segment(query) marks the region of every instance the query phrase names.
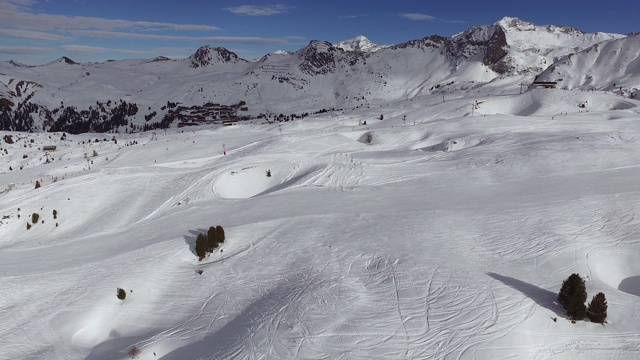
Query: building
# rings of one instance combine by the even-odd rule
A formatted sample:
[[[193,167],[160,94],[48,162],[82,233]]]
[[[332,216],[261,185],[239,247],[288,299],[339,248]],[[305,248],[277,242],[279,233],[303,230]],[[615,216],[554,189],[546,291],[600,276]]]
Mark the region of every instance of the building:
[[[531,86],[533,88],[534,88],[555,89],[557,85],[557,82],[536,81],[534,81]]]

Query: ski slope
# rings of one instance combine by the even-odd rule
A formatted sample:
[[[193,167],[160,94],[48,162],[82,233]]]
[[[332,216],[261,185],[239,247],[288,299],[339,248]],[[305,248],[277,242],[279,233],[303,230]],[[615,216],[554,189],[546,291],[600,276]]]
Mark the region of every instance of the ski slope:
[[[67,135],[64,141],[60,133],[12,133],[15,144],[0,144],[0,287],[0,359],[126,359],[132,345],[140,349],[139,359],[635,359],[640,358],[640,231],[640,139],[637,135],[640,102],[611,94],[556,89],[494,94],[482,92],[450,94],[444,104],[440,95],[420,97],[376,107],[317,115],[281,124],[242,123],[229,127],[210,126],[133,134],[103,134]],[[607,324],[571,323],[555,300],[563,280],[576,271],[586,279],[588,299],[602,290],[609,303]],[[224,227],[227,239],[220,249],[200,263],[194,253],[195,237],[216,224]],[[40,149],[45,145],[57,145],[49,160]],[[128,291],[124,302],[115,297],[118,286]],[[27,230],[33,212],[40,214],[40,221]]]

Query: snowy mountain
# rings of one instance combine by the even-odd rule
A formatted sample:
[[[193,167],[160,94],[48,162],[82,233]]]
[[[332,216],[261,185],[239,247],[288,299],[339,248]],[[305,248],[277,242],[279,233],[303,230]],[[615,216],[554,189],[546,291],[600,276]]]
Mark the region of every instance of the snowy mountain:
[[[360,35],[355,38],[342,41],[336,44],[335,43],[335,47],[348,51],[373,52],[381,49],[385,47],[385,46],[378,45],[372,42],[364,36]]]
[[[514,18],[506,17],[495,24],[504,31],[507,44],[505,48],[507,54],[500,62],[502,68],[506,71],[512,73],[538,73],[545,69],[552,63],[562,56],[582,50],[600,42],[624,37],[624,35],[601,33],[588,34],[571,27],[549,25],[539,26]]]
[[[389,102],[437,93],[451,93],[481,87],[494,87],[496,81],[514,84],[529,82],[557,59],[607,41],[625,39],[623,35],[597,33],[586,34],[578,30],[559,26],[539,26],[513,18],[505,18],[493,25],[473,27],[450,38],[435,35],[386,47],[376,46],[362,36],[334,45],[328,42],[314,40],[298,51],[266,55],[254,61],[246,61],[225,48],[203,46],[187,59],[173,60],[163,57],[152,59],[112,61],[81,64],[65,57],[41,66],[21,67],[9,62],[0,63],[0,82],[3,86],[0,95],[4,100],[0,105],[0,128],[18,130],[52,130],[76,133],[80,131],[129,130],[133,131],[224,120],[250,119],[275,113],[285,113],[294,116],[333,108],[346,109],[377,106]]]
[[[219,69],[221,64],[237,64],[240,62],[246,62],[246,60],[240,58],[234,53],[224,48],[218,47],[212,47],[207,45],[198,49],[194,54],[189,57],[191,61],[191,67],[195,68],[211,66]]]
[[[640,33],[623,38],[601,42],[581,51],[563,56],[550,66],[537,77],[537,81],[558,81],[558,87],[565,89],[579,89],[605,91],[612,91],[623,96],[638,97],[640,88]]]

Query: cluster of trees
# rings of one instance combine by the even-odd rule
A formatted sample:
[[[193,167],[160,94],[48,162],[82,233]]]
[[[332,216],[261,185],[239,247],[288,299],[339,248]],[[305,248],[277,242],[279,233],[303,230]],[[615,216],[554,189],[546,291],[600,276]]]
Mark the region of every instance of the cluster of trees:
[[[567,316],[572,320],[582,320],[586,317],[592,322],[604,324],[607,316],[607,302],[604,294],[600,292],[594,296],[588,306],[584,305],[587,299],[586,284],[579,274],[575,273],[567,278],[563,283],[558,296],[558,303],[561,304],[566,311]]]
[[[39,105],[27,102],[20,103],[13,111],[10,104],[6,102],[0,102],[0,130],[22,131],[26,132],[37,130],[32,117],[32,113],[38,113],[44,120],[43,129],[52,132],[68,132],[74,134],[93,132],[106,132],[115,131],[118,127],[128,125],[128,118],[137,114],[138,108],[136,104],[120,100],[111,107],[111,101],[108,102],[106,109],[103,103],[97,102],[95,107],[91,106],[85,110],[79,110],[72,106],[65,107],[63,102],[58,108],[50,110]]]
[[[198,257],[200,261],[206,257],[208,253],[211,253],[220,246],[220,244],[224,243],[225,237],[224,229],[219,224],[215,227],[210,227],[206,235],[202,233],[197,236],[195,250]]]
[[[24,103],[18,104],[18,108],[13,112],[12,109],[13,103],[5,99],[0,99],[0,130],[19,131],[27,132],[33,128],[34,124],[30,114],[38,109],[38,106],[29,103],[23,104]]]
[[[48,130],[53,132],[64,131],[74,134],[93,132],[100,132],[102,133],[112,131],[119,127],[128,125],[128,118],[137,114],[138,110],[137,104],[133,103],[128,103],[122,100],[114,107],[106,110],[103,105],[99,104],[96,108],[91,107],[87,110],[77,111],[76,107],[64,107],[61,113],[50,125]]]

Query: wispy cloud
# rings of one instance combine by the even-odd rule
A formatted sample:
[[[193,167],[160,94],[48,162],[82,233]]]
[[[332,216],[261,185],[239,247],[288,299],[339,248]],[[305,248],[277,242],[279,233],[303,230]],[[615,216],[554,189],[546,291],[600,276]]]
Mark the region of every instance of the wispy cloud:
[[[442,22],[454,24],[465,24],[468,22],[461,20],[442,20]]]
[[[400,13],[399,16],[406,19],[417,21],[433,21],[437,19],[436,17],[427,14],[419,13]]]
[[[305,40],[308,38],[301,36],[285,36],[284,39],[289,40],[295,41],[298,40]]]
[[[275,4],[273,5],[260,6],[252,5],[245,5],[230,7],[223,9],[235,14],[239,15],[256,16],[268,16],[280,14],[284,13],[288,13],[292,7],[281,4]]]
[[[40,47],[36,47],[14,46],[0,46],[0,54],[37,54],[50,53],[55,50],[51,48]]]
[[[109,52],[115,50],[113,49],[108,49],[110,48],[92,46],[82,45],[65,45],[60,47],[62,49],[70,52],[79,53],[85,53],[83,54],[90,53],[94,54],[97,53],[104,53]]]
[[[47,14],[36,14],[31,11],[30,7],[34,2],[30,0],[0,0],[0,24],[5,27],[9,27],[19,29],[64,31],[76,29],[124,30],[163,30],[186,31],[210,31],[221,30],[215,26],[196,24],[183,24],[160,22],[141,21],[119,20],[93,17],[71,16]]]
[[[46,40],[61,41],[68,40],[68,38],[63,36],[56,35],[48,33],[42,32],[24,30],[8,29],[0,29],[0,35],[12,36],[13,37],[25,38],[41,40]]]
[[[465,21],[457,20],[452,20],[439,18],[434,16],[422,13],[401,13],[397,15],[402,18],[414,21],[425,21],[436,22],[456,24],[465,24]]]
[[[159,35],[155,34],[110,31],[90,30],[75,30],[70,32],[79,37],[110,38],[121,38],[145,40],[181,41],[204,42],[213,42],[229,44],[243,44],[266,45],[273,45],[284,44],[288,42],[288,38],[272,38],[250,37],[231,37],[209,36],[199,36],[195,37],[189,36]]]
[[[143,50],[122,49],[116,48],[99,47],[84,45],[65,45],[60,47],[62,49],[68,52],[79,54],[93,54],[114,53],[118,53],[131,55],[150,56],[154,56],[159,54],[163,54],[171,58],[183,58],[194,52],[194,48],[172,47],[165,47]],[[166,55],[168,54],[182,54],[180,55]]]

